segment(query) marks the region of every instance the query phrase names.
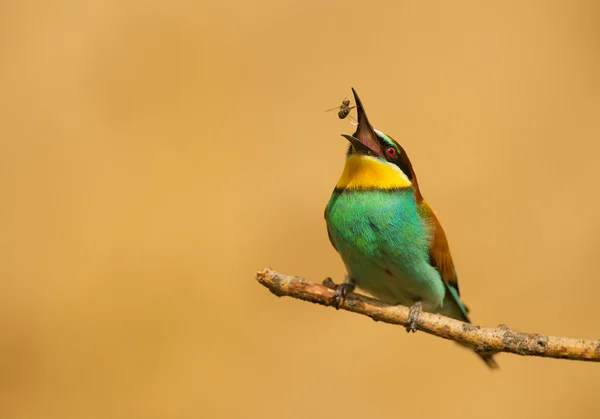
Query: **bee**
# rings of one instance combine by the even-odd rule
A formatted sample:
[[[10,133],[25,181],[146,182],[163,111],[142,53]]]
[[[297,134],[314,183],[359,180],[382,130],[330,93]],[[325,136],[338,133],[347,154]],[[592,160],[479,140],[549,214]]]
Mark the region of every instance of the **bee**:
[[[345,98],[339,106],[326,110],[326,112],[335,111],[333,110],[338,110],[338,115],[339,119],[344,119],[349,116],[350,110],[354,108],[356,108],[356,106],[350,106],[351,101],[347,98]],[[354,120],[354,119],[351,115],[350,118]]]

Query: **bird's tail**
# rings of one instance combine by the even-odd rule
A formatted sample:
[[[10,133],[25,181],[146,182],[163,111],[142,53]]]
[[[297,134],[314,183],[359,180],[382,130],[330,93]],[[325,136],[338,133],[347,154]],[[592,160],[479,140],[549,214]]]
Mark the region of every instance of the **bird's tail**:
[[[499,365],[496,361],[493,356],[493,354],[476,353],[486,364],[491,370],[498,370],[500,369]]]
[[[451,286],[447,285],[447,292],[444,301],[444,307],[440,314],[457,319],[464,322],[471,323],[468,312],[469,311],[460,298],[457,291]],[[481,352],[475,352],[486,364],[491,370],[497,370],[500,368],[498,363],[494,360],[493,353]],[[462,346],[468,346],[460,344]]]

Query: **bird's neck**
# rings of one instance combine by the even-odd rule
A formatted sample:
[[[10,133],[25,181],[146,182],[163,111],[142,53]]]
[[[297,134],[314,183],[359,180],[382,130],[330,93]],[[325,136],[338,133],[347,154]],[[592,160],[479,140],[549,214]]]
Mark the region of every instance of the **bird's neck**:
[[[386,162],[378,158],[361,154],[352,154],[347,157],[343,172],[336,186],[337,189],[368,189],[393,190],[411,188],[412,184],[405,174],[396,166]]]

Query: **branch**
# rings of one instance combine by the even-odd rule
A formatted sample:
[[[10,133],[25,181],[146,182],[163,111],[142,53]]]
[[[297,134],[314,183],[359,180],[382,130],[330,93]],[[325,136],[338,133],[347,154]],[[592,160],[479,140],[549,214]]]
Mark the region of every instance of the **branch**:
[[[422,312],[417,320],[417,329],[436,336],[454,341],[472,347],[477,352],[506,352],[520,355],[600,362],[600,340],[587,340],[517,332],[502,324],[497,328],[486,328],[466,323],[437,314]],[[255,278],[277,296],[287,296],[314,303],[329,306],[335,290],[324,285],[310,282],[300,278],[283,274],[267,268],[257,272]],[[393,306],[359,294],[350,293],[339,308],[352,312],[368,316],[374,320],[397,325],[406,325],[409,314],[409,308],[402,306]]]

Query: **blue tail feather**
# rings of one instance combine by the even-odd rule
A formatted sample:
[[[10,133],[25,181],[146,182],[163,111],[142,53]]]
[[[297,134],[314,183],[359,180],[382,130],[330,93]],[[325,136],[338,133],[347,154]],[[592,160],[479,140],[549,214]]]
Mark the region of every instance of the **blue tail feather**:
[[[442,311],[442,313],[459,320],[464,321],[469,323],[471,322],[468,314],[468,310],[460,298],[457,290],[452,286],[446,283],[447,294],[444,303],[444,308]],[[450,303],[451,307],[446,307],[447,303]]]

